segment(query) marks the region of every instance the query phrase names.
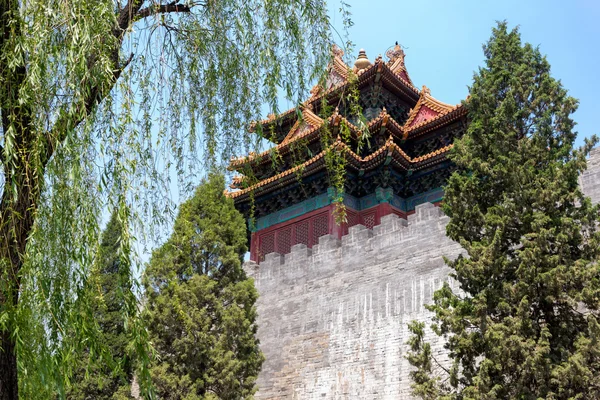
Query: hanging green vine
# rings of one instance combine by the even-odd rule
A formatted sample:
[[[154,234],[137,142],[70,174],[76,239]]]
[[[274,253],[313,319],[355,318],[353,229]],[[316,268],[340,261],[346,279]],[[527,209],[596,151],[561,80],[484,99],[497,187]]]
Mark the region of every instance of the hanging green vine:
[[[334,216],[337,224],[347,222],[347,214],[344,202],[344,198],[346,179],[347,156],[348,151],[352,150],[359,154],[364,143],[368,141],[369,135],[366,118],[364,117],[360,103],[360,92],[358,86],[358,77],[352,70],[348,68],[347,79],[348,83],[340,98],[340,102],[347,111],[345,118],[341,119],[337,127],[338,120],[323,124],[321,140],[322,146],[325,150],[325,157],[326,167],[332,192],[330,194],[332,203],[335,205]],[[322,117],[327,121],[331,120],[331,107],[324,96],[321,102]],[[357,144],[355,149],[352,148],[352,131],[347,120],[356,120],[357,136]],[[333,131],[338,134],[334,139]],[[332,132],[332,124],[334,124]]]

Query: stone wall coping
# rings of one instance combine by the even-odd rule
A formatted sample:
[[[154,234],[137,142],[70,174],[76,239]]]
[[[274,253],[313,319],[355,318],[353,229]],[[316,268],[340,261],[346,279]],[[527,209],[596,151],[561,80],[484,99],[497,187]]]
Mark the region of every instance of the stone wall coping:
[[[244,262],[244,269],[249,276],[265,278],[265,274],[272,277],[284,278],[287,274],[286,267],[290,268],[289,272],[295,276],[298,268],[304,269],[319,264],[323,264],[324,259],[333,260],[338,257],[357,256],[361,253],[365,253],[391,246],[397,246],[401,243],[414,242],[433,235],[432,229],[436,232],[444,230],[449,218],[445,216],[439,207],[431,203],[424,203],[417,206],[414,214],[409,215],[407,219],[402,218],[395,214],[390,214],[382,217],[380,224],[370,229],[362,225],[355,225],[349,228],[348,233],[339,239],[329,234],[319,237],[318,243],[310,249],[304,244],[297,244],[291,247],[291,252],[284,255],[277,253],[268,253],[260,264],[253,261]],[[419,252],[418,245],[406,248],[415,254]],[[329,273],[330,266],[322,269],[324,273]],[[318,271],[312,271],[318,275]]]

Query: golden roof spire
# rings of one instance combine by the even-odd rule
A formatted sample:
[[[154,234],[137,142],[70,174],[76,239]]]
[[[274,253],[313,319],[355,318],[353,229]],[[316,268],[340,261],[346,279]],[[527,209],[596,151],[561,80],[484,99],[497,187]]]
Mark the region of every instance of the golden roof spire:
[[[354,64],[355,67],[359,70],[361,70],[367,68],[372,65],[372,64],[368,58],[364,49],[360,49],[358,57]]]

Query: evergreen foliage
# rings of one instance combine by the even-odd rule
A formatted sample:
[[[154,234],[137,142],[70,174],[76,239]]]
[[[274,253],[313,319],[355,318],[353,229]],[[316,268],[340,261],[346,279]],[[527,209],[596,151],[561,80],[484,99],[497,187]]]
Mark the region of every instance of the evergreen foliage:
[[[465,136],[457,140],[451,157],[458,169],[451,177],[445,189],[444,211],[450,218],[446,233],[465,248],[467,255],[448,262],[461,291],[454,292],[446,283],[434,296],[434,304],[428,307],[435,315],[434,331],[446,337],[451,365],[446,371],[432,356],[430,345],[424,341],[424,324],[412,322],[409,360],[417,369],[412,373],[414,393],[424,399],[600,399],[600,314],[600,235],[598,231],[599,211],[581,191],[577,178],[586,168],[586,156],[596,140],[588,141],[582,149],[573,149],[576,134],[571,114],[577,109],[577,102],[550,73],[550,64],[537,48],[521,43],[520,33],[503,22],[498,24],[484,49],[485,65],[475,75],[468,102],[470,125]]]
[[[151,368],[153,381],[160,399],[232,399],[250,398],[255,390],[255,381],[263,360],[256,337],[256,311],[254,305],[258,295],[252,280],[246,277],[241,265],[246,251],[246,226],[243,218],[233,205],[233,201],[223,196],[224,178],[219,175],[212,175],[200,185],[192,198],[182,204],[174,226],[173,234],[165,244],[154,252],[144,277],[146,292],[145,314],[158,359]]]
[[[169,223],[175,209],[170,188],[178,188],[184,196],[196,185],[200,170],[256,148],[260,139],[247,131],[247,122],[261,118],[261,106],[268,103],[271,112],[277,112],[277,95],[281,91],[293,102],[302,102],[308,85],[325,69],[332,40],[325,1],[299,0],[164,0],[0,0],[0,248],[0,400],[64,397],[76,353],[93,347],[98,325],[86,318],[94,313],[80,309],[94,303],[81,297],[93,264],[100,232],[99,223],[105,210],[119,209],[123,219],[122,250],[125,258],[137,262],[130,245],[136,239],[155,239],[163,223]],[[131,292],[126,294],[127,329],[142,370],[138,377],[143,390],[147,387],[145,329],[137,319],[137,305]],[[178,184],[172,184],[171,176],[178,176]]]
[[[85,349],[77,363],[77,367],[71,380],[72,384],[67,396],[71,400],[104,399],[116,399],[121,392],[121,398],[130,398],[126,395],[130,392],[130,383],[133,377],[133,362],[127,352],[129,338],[125,329],[125,293],[130,290],[132,283],[129,264],[122,262],[121,237],[123,232],[119,219],[118,212],[114,211],[103,233],[98,252],[98,257],[88,282],[89,297],[91,302],[90,309],[93,319],[98,323],[98,333],[97,342],[93,347],[106,351],[96,355],[92,349]],[[93,362],[93,358],[98,358],[101,362]]]

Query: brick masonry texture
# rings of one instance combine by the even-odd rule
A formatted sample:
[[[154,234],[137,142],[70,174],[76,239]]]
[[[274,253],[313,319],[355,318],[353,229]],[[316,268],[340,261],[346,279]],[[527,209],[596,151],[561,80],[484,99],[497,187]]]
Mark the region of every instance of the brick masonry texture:
[[[600,201],[600,147],[593,149],[587,164],[587,171],[582,174],[580,178],[580,183],[586,195],[589,196],[594,204],[598,204]]]
[[[283,256],[272,252],[260,265],[250,262],[245,263],[246,272],[254,278],[260,297],[258,301],[258,336],[266,359],[259,377],[257,399],[410,399],[410,365],[406,359],[409,321],[415,320],[431,322],[431,314],[423,306],[432,302],[432,295],[446,280],[456,290],[458,285],[448,277],[449,270],[442,257],[455,258],[464,250],[445,236],[445,228],[449,218],[429,202],[416,207],[416,212],[405,220],[393,215],[383,216],[381,224],[370,230],[360,225],[351,228],[341,241],[327,235],[319,238],[319,244],[310,249],[301,244],[293,247],[291,253]],[[600,199],[600,148],[593,151],[586,170],[580,180],[585,192],[596,204]],[[428,328],[426,337],[432,344],[434,356],[445,363],[443,344]]]

